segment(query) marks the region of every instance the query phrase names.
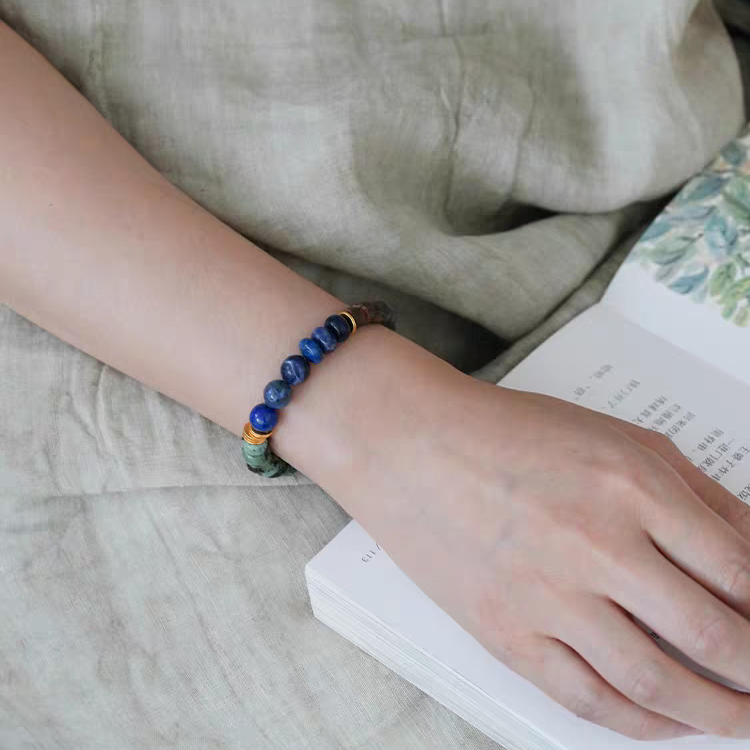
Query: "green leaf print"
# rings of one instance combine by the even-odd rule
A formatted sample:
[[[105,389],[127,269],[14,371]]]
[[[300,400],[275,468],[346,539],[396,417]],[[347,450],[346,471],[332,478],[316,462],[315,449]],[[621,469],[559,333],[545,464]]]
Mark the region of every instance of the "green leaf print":
[[[745,160],[747,156],[744,146],[740,142],[734,141],[727,145],[721,152],[722,157],[730,164],[735,167],[740,165]]]
[[[739,326],[744,327],[748,326],[750,323],[750,309],[748,306],[744,306],[737,312],[733,320],[734,323]]]
[[[664,283],[672,279],[681,267],[679,261],[674,263],[660,266],[654,275],[654,280]]]
[[[726,319],[730,319],[734,313],[737,307],[738,302],[734,301],[736,302],[729,303],[725,305],[722,311],[722,316]]]
[[[691,255],[694,248],[694,240],[680,237],[672,241],[657,245],[648,252],[648,258],[653,262],[659,265],[668,265],[681,260],[685,260]]]
[[[714,206],[708,205],[696,204],[682,204],[667,211],[666,218],[673,225],[679,223],[699,221],[705,220],[715,209]],[[658,217],[655,223],[660,223]]]
[[[730,261],[715,268],[709,282],[709,293],[713,296],[719,296],[724,292],[735,279],[737,271],[736,265]]]
[[[686,187],[683,193],[678,195],[679,202],[692,202],[701,200],[715,196],[722,190],[725,180],[722,176],[715,174],[702,175],[693,179]]]
[[[689,294],[702,286],[710,273],[708,267],[704,265],[694,272],[688,273],[669,284],[669,288],[677,293],[685,295]]]
[[[738,203],[728,200],[723,203],[722,211],[736,223],[739,228],[750,229],[750,208]]]
[[[703,304],[708,296],[708,290],[706,285],[702,283],[702,285],[698,287],[690,294],[690,298],[694,303],[699,304]]]
[[[745,210],[745,212],[750,212],[750,181],[745,176],[736,176],[729,180],[723,189],[722,193],[728,204],[732,204]]]
[[[642,242],[653,240],[669,232],[672,226],[668,221],[662,220],[657,220],[648,227],[648,228],[640,238],[641,243]]]
[[[727,254],[731,254],[738,239],[738,231],[734,223],[730,221],[723,215],[719,212],[715,212],[711,217],[706,224],[705,233],[705,240],[708,247],[714,255],[720,258],[726,257]]]
[[[719,313],[733,325],[750,329],[750,124],[739,139],[725,146],[716,162],[687,182],[673,199],[646,229],[627,258],[637,262],[651,278],[672,292]]]
[[[736,281],[727,288],[722,296],[722,301],[728,304],[739,302],[743,297],[747,297],[750,293],[750,276]]]

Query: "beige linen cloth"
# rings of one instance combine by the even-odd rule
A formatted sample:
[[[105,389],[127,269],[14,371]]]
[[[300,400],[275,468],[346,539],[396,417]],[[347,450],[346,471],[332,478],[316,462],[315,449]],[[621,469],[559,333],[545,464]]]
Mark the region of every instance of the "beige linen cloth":
[[[0,16],[39,48],[155,166],[212,212],[308,277],[348,301],[378,293],[400,309],[403,332],[470,373],[495,381],[532,346],[600,295],[623,247],[658,208],[658,201],[707,161],[743,124],[743,91],[735,46],[747,60],[741,37],[734,46],[712,4],[691,0],[286,0],[0,0]],[[0,335],[0,750],[195,750],[496,748],[493,742],[314,619],[307,598],[302,566],[349,520],[338,505],[303,475],[264,481],[245,470],[235,437],[197,414],[74,348],[1,305]],[[743,2],[721,3],[741,27]]]

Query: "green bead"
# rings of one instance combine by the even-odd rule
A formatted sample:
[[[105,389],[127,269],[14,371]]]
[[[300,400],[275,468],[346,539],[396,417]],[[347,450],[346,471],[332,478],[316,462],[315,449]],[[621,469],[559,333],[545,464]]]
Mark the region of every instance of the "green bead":
[[[251,444],[243,439],[243,444],[242,448],[243,456],[248,463],[257,461],[264,456],[268,451],[268,441],[266,440],[259,444]]]
[[[285,473],[291,468],[288,463],[274,454],[271,450],[268,439],[259,444],[251,444],[243,439],[242,453],[249,470],[254,473],[266,477],[271,478],[280,476]]]

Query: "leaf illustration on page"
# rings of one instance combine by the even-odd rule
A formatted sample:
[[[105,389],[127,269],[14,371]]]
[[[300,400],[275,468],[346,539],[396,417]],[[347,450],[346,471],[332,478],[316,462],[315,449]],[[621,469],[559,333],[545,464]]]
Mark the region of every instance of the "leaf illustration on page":
[[[709,284],[709,291],[712,296],[719,296],[730,286],[735,279],[737,272],[737,267],[734,262],[730,261],[715,268],[711,276]]]
[[[715,196],[721,191],[725,181],[724,177],[714,174],[710,174],[696,178],[694,184],[688,187],[684,195],[680,194],[677,199],[680,202],[689,202],[703,199]]]
[[[708,266],[703,265],[700,270],[681,277],[669,284],[669,288],[677,293],[685,295],[689,294],[704,284],[709,275],[709,271]]]
[[[736,226],[725,216],[718,212],[715,212],[708,221],[706,225],[705,232],[706,243],[713,254],[717,257],[723,257],[732,252],[736,244],[738,236],[738,232]]]
[[[649,254],[650,259],[655,263],[659,265],[668,265],[678,261],[687,259],[691,255],[694,248],[694,240],[690,238],[680,237],[669,243],[655,246]]]
[[[746,327],[750,322],[750,308],[747,306],[745,306],[739,310],[734,317],[733,322],[737,325],[742,327]]]
[[[664,219],[660,219],[651,224],[639,240],[644,241],[649,241],[657,238],[669,232],[672,228],[672,224],[668,221]]]
[[[727,145],[708,168],[690,180],[642,235],[627,258],[628,262],[636,262],[656,281],[671,291],[711,310],[740,327],[750,327],[750,123],[738,140]]]
[[[736,141],[727,145],[721,152],[721,156],[730,164],[735,167],[739,166],[747,157],[745,149],[741,143]]]

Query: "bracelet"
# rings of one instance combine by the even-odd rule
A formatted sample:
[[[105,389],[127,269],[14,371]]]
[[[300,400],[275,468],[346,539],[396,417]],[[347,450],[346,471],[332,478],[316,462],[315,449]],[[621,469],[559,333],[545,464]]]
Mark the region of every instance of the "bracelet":
[[[305,381],[310,373],[312,364],[319,364],[326,354],[330,354],[361,327],[373,323],[379,323],[395,331],[396,313],[388,303],[381,301],[369,301],[352,305],[342,312],[331,315],[325,321],[323,326],[314,329],[309,338],[302,338],[299,343],[300,354],[291,355],[282,362],[280,370],[281,379],[272,380],[265,387],[263,393],[264,402],[254,406],[249,415],[249,421],[245,424],[242,442],[243,457],[250,471],[265,477],[277,477],[294,468],[272,451],[269,441],[278,420],[278,410],[287,406],[292,396],[292,387]]]

